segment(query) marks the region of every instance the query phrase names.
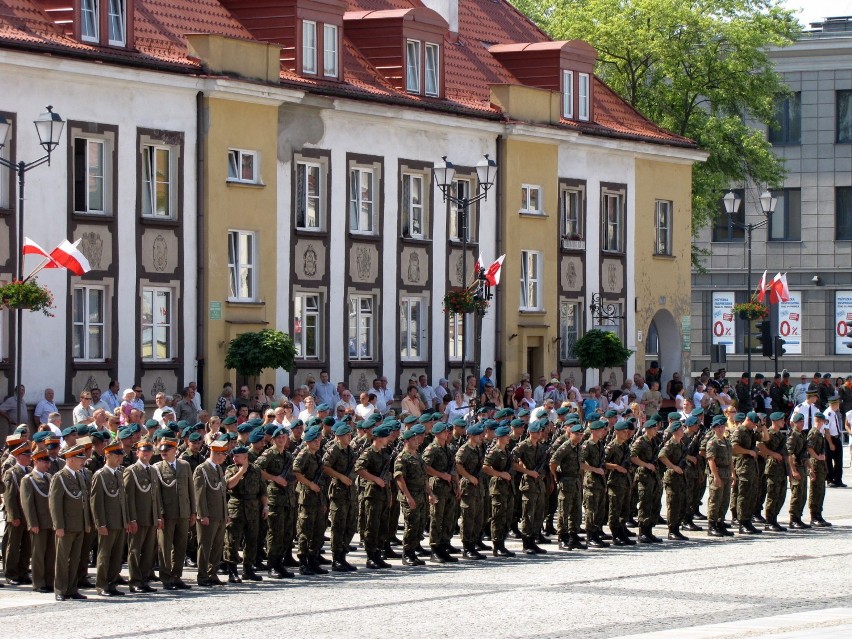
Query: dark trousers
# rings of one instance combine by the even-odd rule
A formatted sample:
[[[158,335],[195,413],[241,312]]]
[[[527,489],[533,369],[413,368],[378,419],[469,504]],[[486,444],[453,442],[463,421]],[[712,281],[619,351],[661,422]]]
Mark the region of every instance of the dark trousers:
[[[843,454],[842,439],[838,436],[827,435],[835,446],[833,452],[827,445],[825,452],[826,457],[827,479],[829,483],[838,485],[842,482],[843,460]]]

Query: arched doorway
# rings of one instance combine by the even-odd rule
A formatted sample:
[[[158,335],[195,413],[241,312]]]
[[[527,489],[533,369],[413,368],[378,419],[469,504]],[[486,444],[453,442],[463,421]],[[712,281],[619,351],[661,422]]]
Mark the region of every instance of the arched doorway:
[[[674,372],[680,373],[683,380],[681,341],[679,328],[670,312],[665,309],[660,309],[655,315],[648,328],[645,344],[645,364],[647,369],[652,361],[656,360],[662,369],[661,390],[664,394],[668,382]]]

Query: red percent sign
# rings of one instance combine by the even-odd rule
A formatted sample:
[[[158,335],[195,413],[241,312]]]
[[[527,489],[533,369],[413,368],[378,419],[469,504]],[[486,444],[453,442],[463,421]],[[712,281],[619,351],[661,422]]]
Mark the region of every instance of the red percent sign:
[[[721,337],[726,335],[731,336],[731,326],[726,327],[722,321],[718,321],[714,323],[713,332],[716,337]]]

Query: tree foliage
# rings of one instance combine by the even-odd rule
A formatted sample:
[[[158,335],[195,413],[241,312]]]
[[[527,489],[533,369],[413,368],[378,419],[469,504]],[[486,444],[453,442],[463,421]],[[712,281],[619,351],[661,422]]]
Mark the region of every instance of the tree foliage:
[[[626,348],[617,335],[611,332],[594,329],[587,332],[575,343],[573,351],[582,369],[592,368],[601,371],[605,368],[614,368],[624,366],[633,353],[630,349]]]
[[[281,368],[289,371],[293,366],[295,354],[295,348],[292,338],[283,332],[271,329],[264,329],[258,332],[249,332],[240,334],[229,343],[224,363],[226,369],[235,369],[239,375],[246,377],[256,377],[265,369],[274,369]]]
[[[762,132],[749,126],[749,122],[771,125],[776,96],[789,92],[767,56],[767,46],[782,47],[794,42],[801,29],[792,12],[781,7],[780,0],[510,0],[555,40],[583,39],[599,50],[598,75],[618,94],[654,122],[671,131],[694,140],[710,154],[706,162],[695,166],[693,174],[693,237],[719,213],[718,198],[733,183],[750,181],[769,187],[779,187],[785,172]]]

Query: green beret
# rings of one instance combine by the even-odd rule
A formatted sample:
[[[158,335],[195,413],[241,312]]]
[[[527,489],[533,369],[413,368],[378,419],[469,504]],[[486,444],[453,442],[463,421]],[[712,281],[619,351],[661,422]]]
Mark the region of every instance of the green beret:
[[[499,425],[499,421],[491,419],[486,419],[482,424],[483,428],[487,430],[495,430]]]
[[[235,424],[237,420],[236,417],[232,416],[227,416],[229,417],[224,418],[222,422],[222,424],[227,426],[228,425]]]
[[[758,414],[754,411],[749,411],[746,416],[750,421],[757,423],[759,420]]]
[[[326,412],[330,411],[330,408],[328,404],[324,403],[317,405],[316,408],[317,412]]]
[[[392,430],[386,425],[380,425],[373,428],[372,433],[373,437],[380,438],[384,438],[390,436]]]
[[[255,427],[263,425],[263,419],[259,418],[260,417],[256,417],[249,420],[248,419],[248,423],[250,423]]]
[[[503,408],[498,411],[495,415],[495,419],[502,419],[514,415],[514,411],[510,408]]]
[[[305,427],[308,429],[312,428],[313,426],[317,426],[321,424],[321,420],[319,417],[315,416],[307,419],[305,423]]]
[[[383,423],[390,428],[391,432],[400,431],[402,425],[400,421],[396,420],[393,420]]]
[[[344,423],[339,423],[334,426],[333,430],[334,436],[345,436],[351,434],[351,430],[348,424]]]
[[[201,422],[197,422],[194,426],[190,427],[194,430],[197,431],[203,431],[207,428],[205,424]]]
[[[467,425],[467,420],[464,418],[461,417],[454,419],[451,423],[453,427],[456,427],[467,428],[468,424]]]
[[[518,418],[514,418],[516,419],[511,420],[510,425],[513,428],[525,427],[526,423],[523,419]]]
[[[687,428],[688,427],[694,426],[698,424],[698,419],[696,416],[690,415],[690,416],[685,419],[687,420],[684,420],[684,424]]]
[[[259,427],[251,431],[248,439],[249,443],[257,443],[263,441],[265,437],[265,430]]]
[[[423,413],[417,418],[417,422],[420,424],[424,424],[428,422],[433,421],[433,415],[430,413]]]
[[[152,419],[150,419],[145,422],[145,427],[149,429],[156,428],[158,428],[160,424],[158,420]]]
[[[121,440],[130,438],[133,434],[132,430],[128,428],[123,428],[118,431],[118,438]]]
[[[318,439],[321,435],[322,431],[318,426],[312,426],[308,428],[304,434],[303,438],[305,442],[311,442]]]
[[[15,429],[14,433],[17,434],[21,434],[27,432],[28,429],[26,425],[20,425]]]
[[[181,420],[176,422],[176,426],[180,429],[184,429],[185,428],[190,427],[190,425],[188,421],[185,420]]]
[[[737,412],[734,417],[734,419],[735,423],[739,423],[745,420],[746,416],[745,413],[741,412]]]
[[[73,426],[69,426],[61,430],[60,434],[63,438],[70,435],[76,435],[76,428]]]
[[[237,427],[237,432],[243,434],[252,432],[256,427],[247,421]]]
[[[570,412],[570,407],[562,406],[555,410],[556,415],[560,416],[564,416]]]
[[[96,430],[89,435],[93,438],[101,441],[105,441],[109,438],[109,434],[105,432]]]
[[[304,422],[300,419],[297,418],[295,421],[291,422],[289,428],[290,426],[291,431],[301,427],[303,428],[305,426]]]
[[[202,438],[201,434],[197,432],[192,432],[189,436],[188,440],[191,442],[198,441],[202,439]]]
[[[498,427],[495,431],[495,436],[499,438],[510,435],[511,429],[507,426],[503,425]]]
[[[43,442],[51,436],[51,431],[38,431],[31,438],[33,442],[38,443]]]
[[[595,420],[588,425],[589,429],[593,431],[602,429],[608,427],[608,422],[600,420]]]
[[[322,425],[327,426],[333,426],[336,422],[336,421],[335,417],[331,416],[327,416],[323,418],[322,419]]]
[[[580,416],[576,413],[572,413],[566,418],[565,422],[566,424],[579,423],[580,421]]]
[[[616,431],[620,431],[627,430],[631,427],[630,426],[629,422],[625,421],[619,421],[615,423],[614,430]]]
[[[607,418],[612,418],[617,416],[617,412],[613,409],[609,409],[604,413],[604,417]]]
[[[704,413],[704,409],[701,407],[696,407],[691,411],[690,415],[697,417],[702,416]]]
[[[586,421],[596,421],[600,420],[600,414],[596,412],[590,412],[592,413],[587,413],[585,417]]]
[[[288,427],[284,426],[278,426],[272,434],[273,438],[279,437],[280,436],[285,435],[290,438],[291,434],[291,430]]]
[[[180,431],[181,438],[186,438],[190,433],[195,432],[191,429],[192,428],[188,426],[184,428]]]
[[[75,428],[78,434],[78,435],[85,436],[90,433],[90,428],[88,424],[76,424]],[[160,424],[155,420],[148,420],[154,422],[154,428]]]
[[[622,417],[627,417],[633,415],[632,410],[628,408],[622,412]]]
[[[819,419],[826,420],[827,420],[827,417],[822,412],[818,412],[814,414],[814,417]]]
[[[724,426],[727,424],[727,420],[724,415],[717,415],[712,419],[711,426],[715,428],[715,427],[720,426]]]
[[[467,428],[467,435],[474,436],[482,434],[484,432],[484,428],[479,424],[473,424]]]
[[[644,423],[643,428],[644,430],[648,430],[654,428],[658,428],[659,424],[656,420],[650,419]]]
[[[542,432],[542,427],[539,420],[536,420],[529,423],[528,432],[533,433]]]
[[[231,450],[232,455],[247,454],[249,449],[245,446],[241,445],[232,449],[232,452]]]
[[[433,424],[432,431],[432,435],[436,435],[446,431],[447,429],[447,423],[439,421]]]
[[[680,421],[675,421],[670,424],[666,430],[667,433],[672,433],[676,432],[681,429],[682,429],[683,425]]]
[[[663,420],[662,416],[657,411],[650,416],[650,418],[658,423],[662,422]]]
[[[677,412],[673,411],[667,414],[667,421],[669,422],[676,421],[680,420],[681,415]]]
[[[403,418],[402,422],[407,425],[410,424],[414,423],[417,421],[417,417],[409,414]]]
[[[517,416],[522,418],[523,417],[527,416],[531,413],[528,409],[524,408],[522,409],[521,409],[517,412]]]
[[[443,413],[437,412],[433,413],[432,414],[432,421],[436,421],[436,420],[440,421],[443,417]]]
[[[585,430],[584,429],[583,425],[579,423],[576,423],[571,426],[570,431],[572,433],[581,433]]]
[[[407,441],[408,440],[416,436],[416,435],[413,431],[413,429],[408,429],[404,431],[403,431],[401,435],[402,439]]]
[[[801,413],[796,413],[792,415],[791,420],[790,418],[791,423],[795,423],[802,422],[804,419],[804,415]]]

